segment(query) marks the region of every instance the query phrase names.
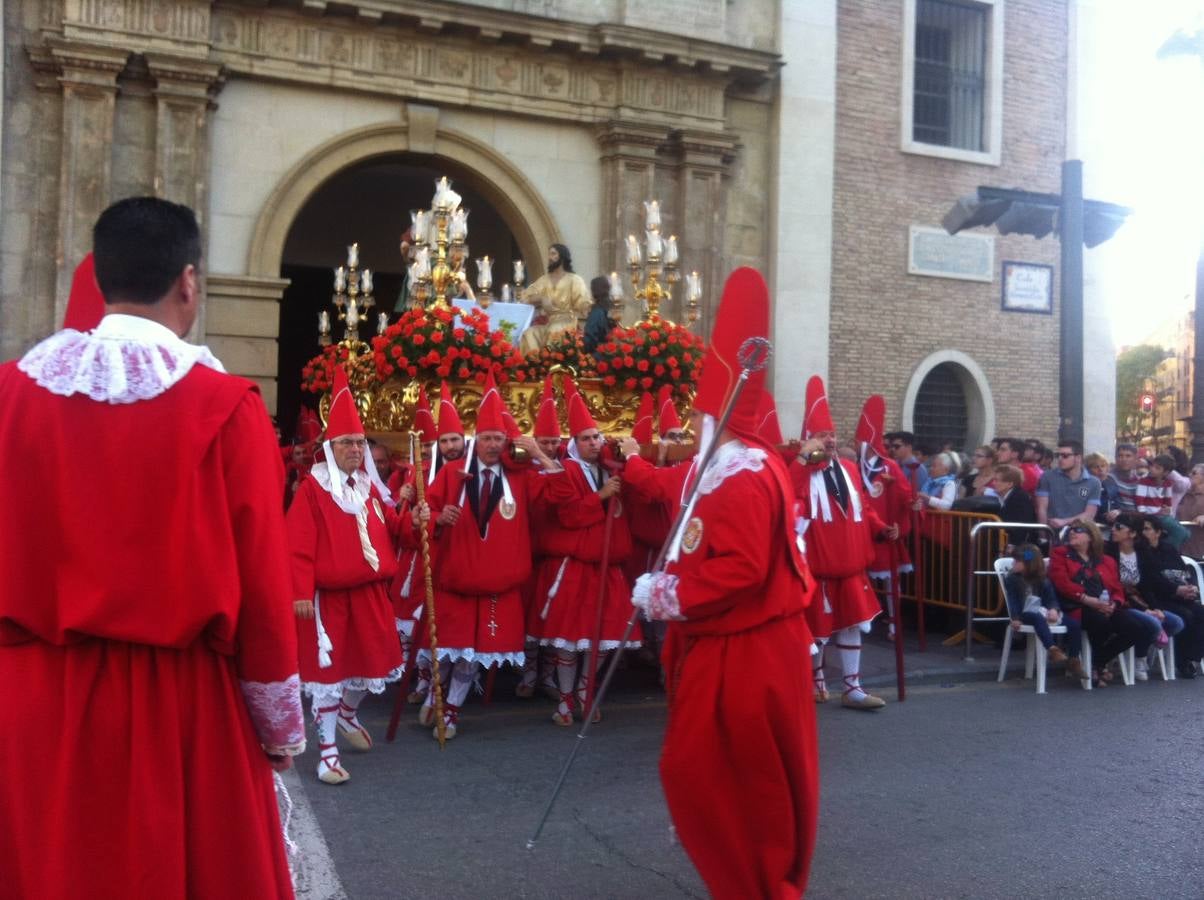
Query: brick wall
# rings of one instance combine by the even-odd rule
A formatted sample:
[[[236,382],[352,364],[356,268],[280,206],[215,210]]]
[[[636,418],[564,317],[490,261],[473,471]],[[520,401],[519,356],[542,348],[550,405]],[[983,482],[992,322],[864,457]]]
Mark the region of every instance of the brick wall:
[[[898,427],[906,385],[919,364],[935,350],[954,349],[973,357],[985,374],[995,399],[996,433],[1052,439],[1057,430],[1059,244],[1056,239],[996,236],[994,281],[990,284],[906,274],[909,225],[936,226],[955,200],[982,185],[1057,192],[1065,146],[1067,23],[1066,0],[1005,0],[1002,157],[1000,166],[974,164],[905,153],[900,150],[903,0],[841,0],[839,5],[832,295],[829,393],[838,429],[850,438],[863,400],[873,392],[887,398],[887,428]],[[1053,264],[1055,272],[1054,316],[1001,311],[999,266],[1004,259]]]

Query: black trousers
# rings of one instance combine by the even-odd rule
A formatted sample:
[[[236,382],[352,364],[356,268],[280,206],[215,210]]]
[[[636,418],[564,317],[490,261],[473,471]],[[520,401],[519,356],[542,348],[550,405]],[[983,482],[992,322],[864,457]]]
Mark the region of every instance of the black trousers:
[[[1153,621],[1125,607],[1117,607],[1110,616],[1096,610],[1084,607],[1082,611],[1082,625],[1091,642],[1093,668],[1102,669],[1113,659],[1136,644],[1155,639],[1159,628]]]
[[[1199,662],[1204,656],[1204,604],[1182,600],[1162,603],[1160,608],[1179,616],[1183,619],[1185,627],[1175,638],[1175,655],[1177,664],[1190,661]]]

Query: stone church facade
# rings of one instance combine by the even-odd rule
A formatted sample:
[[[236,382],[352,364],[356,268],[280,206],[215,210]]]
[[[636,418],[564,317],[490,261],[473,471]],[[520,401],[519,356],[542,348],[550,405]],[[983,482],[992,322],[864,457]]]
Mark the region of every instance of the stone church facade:
[[[566,243],[583,277],[624,269],[625,235],[642,232],[643,200],[659,199],[666,233],[678,234],[683,269],[700,271],[705,287],[699,330],[707,333],[724,276],[739,264],[765,271],[774,301],[775,387],[786,431],[799,427],[804,381],[813,371],[828,374],[839,427],[851,434],[861,401],[871,391],[886,394],[890,424],[914,425],[926,402],[964,403],[967,443],[1010,430],[1047,437],[1056,431],[1057,317],[1001,310],[1001,263],[1008,259],[1053,266],[1056,299],[1057,242],[981,234],[953,244],[931,234],[952,202],[981,183],[1055,191],[1065,150],[1071,44],[1067,0],[369,0],[339,3],[309,0],[5,0],[0,202],[0,358],[14,358],[61,323],[73,267],[89,248],[91,224],[108,202],[148,192],[193,206],[205,230],[207,308],[197,333],[233,371],[258,380],[271,407],[277,402],[300,275],[336,265],[351,240],[377,272],[401,272],[396,240],[430,193],[388,194],[393,178],[447,173],[479,206],[472,248],[540,270],[549,243]],[[953,34],[940,53],[957,55],[959,29],[978,32],[980,151],[951,151],[912,140],[916,33]],[[681,317],[677,301],[664,314]]]

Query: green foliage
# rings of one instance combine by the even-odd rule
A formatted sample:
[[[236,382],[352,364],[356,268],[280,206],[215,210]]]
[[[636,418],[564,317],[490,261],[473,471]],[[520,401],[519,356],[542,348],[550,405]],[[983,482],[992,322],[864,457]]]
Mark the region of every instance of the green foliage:
[[[1170,355],[1165,349],[1155,345],[1143,344],[1129,348],[1118,355],[1116,365],[1116,419],[1118,432],[1131,437],[1139,432],[1142,413],[1140,409],[1140,397],[1145,387],[1146,380],[1152,378],[1159,363]]]

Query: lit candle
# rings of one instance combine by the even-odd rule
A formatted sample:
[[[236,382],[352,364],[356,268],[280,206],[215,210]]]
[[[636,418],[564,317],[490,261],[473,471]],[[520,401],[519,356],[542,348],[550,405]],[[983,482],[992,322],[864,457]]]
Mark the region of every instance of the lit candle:
[[[646,213],[646,219],[645,224],[646,230],[658,230],[661,223],[659,204],[656,200],[643,202]]]
[[[658,231],[646,231],[646,239],[647,255],[649,260],[660,259],[662,254],[662,250],[663,240]]]
[[[512,292],[509,283],[503,283],[501,290],[501,302],[512,302]]]
[[[449,231],[450,239],[454,242],[463,242],[467,237],[468,231],[467,222],[468,210],[462,209],[457,209],[452,213]]]
[[[702,295],[702,288],[700,275],[697,271],[693,271],[686,276],[687,296],[687,300],[692,302],[700,300]]]
[[[430,251],[429,247],[422,247],[418,249],[416,257],[415,266],[417,270],[417,280],[422,280],[429,279],[431,275],[430,255]]]
[[[334,285],[336,293],[341,293],[345,291],[346,287],[346,270],[343,266],[339,266],[334,270],[335,274],[335,285]]]
[[[318,317],[319,334],[326,335],[330,333],[330,320],[329,313],[324,310],[319,312]]]
[[[663,258],[666,265],[676,265],[679,257],[676,235],[671,235],[665,242],[663,254]]]
[[[353,329],[357,327],[359,322],[359,314],[356,300],[352,297],[348,302],[345,313],[345,320],[349,329]]]
[[[624,297],[624,292],[622,282],[617,272],[611,272],[609,276],[609,296],[611,300],[622,300]]]
[[[382,311],[378,316],[377,334],[383,335],[387,329],[389,323],[388,320],[388,314]]]
[[[492,279],[491,268],[494,261],[487,255],[476,260],[477,270],[477,286],[482,290],[488,290],[492,284]]]
[[[366,268],[362,270],[360,284],[361,292],[365,294],[371,294],[373,289],[373,274],[371,270]]]
[[[347,268],[354,268],[358,267],[359,261],[358,252],[359,254],[358,243],[354,243],[348,246],[347,261]]]
[[[447,197],[450,188],[448,180],[445,175],[436,180],[436,188],[432,203],[433,209],[443,209],[448,208],[444,205],[447,201]]]
[[[633,266],[638,266],[641,261],[641,251],[639,243],[635,235],[631,233],[626,240],[627,249],[627,259],[629,264]]]
[[[517,260],[513,262],[514,278],[515,285],[523,285],[525,282],[525,267],[522,260]]]
[[[430,213],[425,210],[419,210],[411,213],[412,221],[412,231],[416,244],[427,243],[430,228],[429,223]]]

